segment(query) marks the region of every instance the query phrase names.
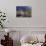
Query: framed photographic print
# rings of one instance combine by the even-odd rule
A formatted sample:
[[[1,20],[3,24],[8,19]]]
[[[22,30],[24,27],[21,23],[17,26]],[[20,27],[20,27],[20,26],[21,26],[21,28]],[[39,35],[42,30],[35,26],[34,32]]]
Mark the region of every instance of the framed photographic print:
[[[30,6],[16,6],[16,17],[32,17],[32,7]]]

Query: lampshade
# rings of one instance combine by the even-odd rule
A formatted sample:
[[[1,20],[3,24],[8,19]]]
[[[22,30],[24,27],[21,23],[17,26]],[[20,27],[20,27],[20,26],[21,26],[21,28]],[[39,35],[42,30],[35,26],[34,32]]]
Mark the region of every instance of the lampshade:
[[[8,33],[11,31],[9,29],[5,29],[5,32]]]

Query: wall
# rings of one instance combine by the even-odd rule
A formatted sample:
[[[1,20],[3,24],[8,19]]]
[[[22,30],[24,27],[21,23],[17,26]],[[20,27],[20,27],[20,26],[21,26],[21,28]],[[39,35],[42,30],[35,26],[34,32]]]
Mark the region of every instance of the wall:
[[[6,12],[7,18],[9,22],[7,22],[6,26],[9,27],[46,27],[46,7],[45,3],[46,5],[46,0],[42,1],[44,0],[18,0],[20,1],[16,0],[0,0],[0,9],[5,12]],[[16,18],[16,6],[18,6],[19,5],[27,5],[32,6],[32,17],[30,18]]]

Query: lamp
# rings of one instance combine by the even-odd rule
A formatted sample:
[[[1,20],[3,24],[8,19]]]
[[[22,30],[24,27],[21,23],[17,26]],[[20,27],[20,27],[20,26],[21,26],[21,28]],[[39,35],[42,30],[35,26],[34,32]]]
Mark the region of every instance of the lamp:
[[[5,32],[8,33],[9,33],[9,29],[5,29]]]
[[[9,36],[9,31],[10,33],[9,29],[5,29],[5,33],[6,31],[8,38]]]

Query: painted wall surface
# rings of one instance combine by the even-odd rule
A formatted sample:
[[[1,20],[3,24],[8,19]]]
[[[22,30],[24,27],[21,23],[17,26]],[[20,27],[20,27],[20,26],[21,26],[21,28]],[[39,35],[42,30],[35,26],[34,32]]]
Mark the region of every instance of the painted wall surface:
[[[46,27],[46,0],[0,0],[0,10],[4,11],[4,13],[5,11],[7,16],[8,22],[6,24],[7,27]],[[32,6],[32,17],[30,18],[16,18],[16,6]]]

